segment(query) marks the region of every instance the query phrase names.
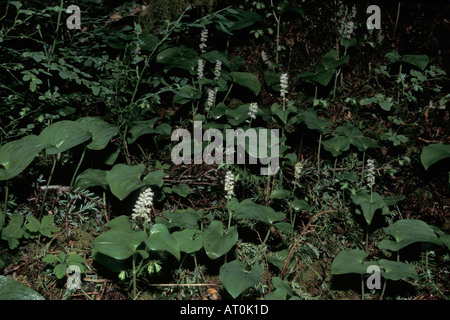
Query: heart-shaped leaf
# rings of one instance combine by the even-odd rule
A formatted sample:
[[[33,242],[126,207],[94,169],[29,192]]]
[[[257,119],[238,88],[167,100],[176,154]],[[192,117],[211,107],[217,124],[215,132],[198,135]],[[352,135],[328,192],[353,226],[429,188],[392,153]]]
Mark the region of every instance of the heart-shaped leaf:
[[[324,149],[332,153],[333,157],[337,157],[341,154],[349,149],[350,145],[350,141],[348,137],[343,136],[336,134],[331,138],[327,140],[322,141],[322,145],[324,146]]]
[[[354,196],[352,193],[351,198],[353,203],[360,206],[363,212],[363,215],[368,225],[370,225],[374,215],[377,210],[381,209],[383,215],[389,214],[389,207],[381,196],[376,192],[372,192],[372,193],[368,190],[360,190]]]
[[[236,243],[238,238],[238,234],[236,226],[231,227],[225,235],[223,235],[223,225],[221,221],[213,220],[203,234],[203,246],[208,257],[212,259],[216,259],[227,253]]]
[[[121,200],[125,199],[132,191],[136,190],[141,187],[148,185],[148,183],[141,181],[140,177],[145,169],[145,165],[141,164],[134,166],[130,166],[123,164],[117,164],[107,173],[106,178],[112,193]]]
[[[219,279],[223,284],[225,288],[230,294],[233,298],[237,298],[243,291],[261,282],[262,280],[260,274],[264,272],[264,271],[259,265],[255,265],[250,271],[245,270],[243,263],[237,260],[235,260],[221,266],[219,273]]]
[[[136,251],[139,245],[146,240],[145,233],[142,231],[137,231],[121,229],[113,229],[104,233],[97,237],[94,241],[94,249],[103,254],[115,259],[121,260],[126,259],[133,255]]]
[[[433,230],[433,228],[423,221],[414,219],[406,219],[402,220],[399,220],[387,227],[382,230],[386,233],[394,237],[395,242],[387,239],[382,240],[379,244],[379,248],[386,250],[397,251],[413,243],[418,242],[428,242],[433,243],[439,245],[443,245],[436,234]]]
[[[48,147],[50,145],[43,141],[40,137],[33,135],[29,135],[17,140],[6,143],[0,147],[0,163],[4,168],[0,168],[0,180],[7,180],[16,176],[22,172],[44,148]]]
[[[175,256],[179,261],[180,257],[180,250],[178,244],[176,240],[169,232],[166,226],[162,224],[154,224],[150,230],[150,235],[148,239],[145,239],[146,246],[151,250],[163,250],[168,252]]]
[[[240,219],[250,219],[262,222],[270,226],[275,222],[281,221],[285,218],[285,214],[280,212],[276,212],[275,210],[270,207],[265,206],[253,203],[251,200],[248,199],[241,202],[238,208],[234,213],[235,216]]]
[[[411,278],[419,281],[419,276],[416,270],[412,265],[402,262],[393,261],[384,259],[379,259],[381,260],[377,261],[378,265],[385,269],[381,271],[381,275],[386,279],[395,281],[407,278]]]
[[[184,230],[172,233],[173,238],[174,237],[178,244],[180,251],[188,253],[192,253],[197,251],[201,249],[203,245],[202,240],[202,232],[198,230],[190,229],[186,229]]]
[[[339,54],[336,50],[332,49],[324,55],[323,60],[322,58],[322,63],[326,70],[328,70],[342,65],[348,63],[349,59],[348,55],[341,56],[343,57],[338,58]]]
[[[103,150],[113,137],[117,135],[119,131],[118,127],[108,123],[101,119],[94,117],[84,117],[76,120],[76,122],[82,124],[86,131],[90,132],[92,136],[92,140],[86,147],[92,150]]]
[[[450,145],[447,145],[440,143],[436,144],[431,144],[423,148],[421,154],[421,162],[425,169],[427,170],[434,164],[441,160],[446,158],[450,158]]]
[[[84,142],[88,140],[92,137],[91,133],[81,124],[74,121],[66,120],[62,120],[51,125],[44,129],[39,136],[43,142],[49,145],[46,149],[47,154],[55,154],[63,152]]]
[[[9,277],[4,276],[0,275],[0,300],[45,300],[40,294],[31,288]]]
[[[184,210],[177,210],[173,212],[169,211],[164,212],[163,217],[167,220],[161,223],[165,224],[169,228],[179,227],[185,229],[199,229],[199,223],[202,217],[203,213],[200,211],[196,211],[191,208]]]
[[[352,273],[365,274],[367,270],[367,266],[375,263],[371,262],[364,262],[364,259],[369,255],[365,251],[358,249],[351,250],[343,250],[337,255],[333,261],[331,268],[331,273],[336,275]]]
[[[109,171],[105,170],[95,169],[88,169],[78,175],[75,181],[74,188],[87,189],[96,186],[100,186],[107,190],[109,186],[106,177]]]
[[[231,72],[230,75],[232,77],[233,81],[239,85],[247,88],[252,91],[255,95],[258,95],[260,91],[261,87],[261,85],[258,79],[254,74],[247,72]]]

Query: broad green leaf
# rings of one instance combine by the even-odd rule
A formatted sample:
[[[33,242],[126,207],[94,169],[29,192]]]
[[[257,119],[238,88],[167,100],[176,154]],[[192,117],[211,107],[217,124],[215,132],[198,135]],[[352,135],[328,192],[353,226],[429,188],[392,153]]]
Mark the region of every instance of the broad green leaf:
[[[143,231],[136,231],[120,229],[114,229],[106,232],[97,237],[94,241],[94,249],[103,254],[111,257],[115,259],[121,260],[126,259],[132,256],[136,251],[138,247],[143,241],[147,240]]]
[[[26,168],[43,149],[50,146],[38,136],[30,135],[17,140],[6,143],[0,147],[0,165],[5,168],[0,168],[0,180],[8,180],[18,175]]]
[[[49,145],[46,149],[47,154],[56,154],[65,151],[69,149],[85,142],[92,137],[91,133],[81,124],[73,121],[67,120],[62,120],[51,125],[44,129],[39,136],[43,142]]]
[[[278,107],[278,104],[274,103],[273,105],[272,103],[271,110],[272,114],[276,116],[285,124],[287,123],[289,118],[289,114],[293,113],[294,112],[293,110],[289,108],[283,111],[283,110]]]
[[[336,134],[331,138],[327,140],[322,141],[322,145],[324,146],[324,149],[332,153],[333,157],[337,157],[341,154],[349,149],[350,145],[350,141],[348,137]]]
[[[104,225],[108,227],[112,230],[124,230],[128,231],[132,230],[132,222],[131,222],[129,217],[125,215],[121,215],[111,220]]]
[[[310,212],[313,208],[313,207],[309,205],[306,201],[299,199],[296,197],[295,196],[293,201],[291,201],[290,205],[294,211],[295,212],[299,212],[303,210]]]
[[[129,137],[128,135],[127,141],[131,144],[135,142],[139,137],[143,135],[155,133],[154,125],[155,125],[158,120],[158,118],[154,118],[150,120],[145,120],[133,121],[130,125],[128,132]]]
[[[425,146],[422,150],[420,158],[421,158],[421,162],[425,169],[427,170],[434,164],[441,160],[446,158],[450,158],[450,145],[442,144],[443,143],[439,143],[437,144],[431,144],[427,146]]]
[[[243,263],[237,260],[234,260],[230,262],[225,264],[220,267],[219,276],[220,281],[228,292],[233,298],[237,298],[243,291],[261,282],[262,280],[261,275],[264,271],[259,265],[255,265],[250,271],[247,271],[244,266]]]
[[[367,266],[374,263],[368,262],[364,262],[364,259],[369,255],[362,250],[358,249],[354,249],[352,250],[343,250],[337,255],[333,261],[331,268],[331,274],[339,275],[342,274],[354,273],[361,274],[365,274],[367,270]]]
[[[401,56],[397,53],[395,52],[391,52],[385,55],[385,57],[389,59],[391,63],[395,63],[397,62],[404,63],[408,63],[413,65],[423,70],[425,69],[429,62],[429,57],[426,55],[405,55]]]
[[[213,50],[202,54],[201,57],[206,60],[212,64],[215,64],[217,60],[221,61],[223,66],[230,68],[230,64],[227,57],[226,56],[223,52],[215,50]]]
[[[184,210],[177,210],[173,212],[167,211],[163,213],[163,217],[168,221],[162,222],[169,228],[177,227],[185,229],[199,229],[199,223],[201,220],[203,213],[200,211],[196,211],[191,208]]]
[[[161,187],[164,183],[163,178],[165,174],[163,170],[156,170],[148,173],[143,180],[147,185],[157,185],[155,186]]]
[[[223,233],[223,225],[221,221],[213,220],[203,234],[203,246],[207,255],[211,259],[216,259],[227,253],[231,248],[235,245],[238,238],[238,234],[237,230],[235,226],[231,227],[225,235]]]
[[[312,130],[317,130],[323,133],[326,133],[331,131],[328,127],[332,126],[334,123],[330,121],[327,121],[322,119],[318,116],[316,111],[312,109],[307,109],[304,111],[299,111],[298,114],[299,118],[303,121],[304,121],[308,128]]]
[[[123,164],[117,164],[107,173],[106,178],[112,193],[121,200],[125,199],[130,193],[148,184],[148,183],[142,181],[140,178],[142,174],[145,169],[145,165],[141,164],[134,166],[130,166]]]
[[[384,259],[380,259],[377,263],[385,270],[381,270],[381,275],[386,279],[395,281],[407,278],[411,278],[419,281],[419,276],[413,265],[402,262],[393,261]]]
[[[359,190],[356,195],[352,194],[351,197],[353,203],[360,206],[362,210],[362,212],[367,224],[370,225],[372,221],[374,215],[377,210],[381,209],[383,215],[389,214],[389,207],[381,196],[376,192],[372,192],[372,193],[368,190]]]
[[[339,53],[335,50],[333,49],[326,53],[322,59],[322,63],[325,69],[328,70],[342,65],[348,63],[349,59],[349,55],[345,55],[339,58]]]
[[[184,104],[190,101],[195,99],[199,99],[201,97],[202,93],[199,89],[194,87],[190,85],[186,85],[179,88],[172,90],[174,93],[173,103],[178,104]]]
[[[281,221],[285,218],[285,214],[280,212],[276,212],[275,210],[270,207],[268,207],[250,202],[246,202],[242,201],[238,209],[234,213],[235,217],[241,219],[250,219],[262,222],[270,226],[275,222]]]
[[[255,95],[258,95],[260,91],[261,87],[261,85],[258,79],[254,74],[247,72],[239,72],[235,71],[237,72],[231,72],[230,75],[235,83],[242,86],[247,88],[252,91]]]
[[[184,229],[186,230],[178,231],[171,234],[176,240],[179,247],[180,251],[188,253],[192,253],[197,251],[201,249],[203,245],[202,240],[202,234],[200,230],[188,229]]]
[[[148,239],[145,239],[145,243],[147,247],[151,250],[163,250],[168,252],[175,256],[179,261],[180,257],[180,250],[177,242],[173,236],[169,232],[166,226],[162,224],[154,224],[150,230],[150,235]]]
[[[45,300],[40,294],[31,288],[9,277],[4,276],[0,275],[0,300]]]
[[[298,77],[299,78],[305,79],[305,80],[314,82],[323,86],[327,86],[328,85],[335,74],[335,69],[331,69],[327,70],[324,68],[319,68],[314,72],[304,71],[306,72],[301,72]]]
[[[103,189],[107,190],[109,186],[106,177],[109,170],[91,169],[87,169],[79,175],[77,177],[74,184],[74,188],[87,189],[91,187],[98,186],[104,187]]]
[[[165,72],[173,68],[177,68],[189,71],[192,75],[196,73],[196,70],[199,58],[197,52],[194,50],[181,45],[182,46],[168,48],[162,51],[157,55],[156,60],[159,63],[165,64],[167,65],[164,69]]]
[[[358,129],[352,126],[338,126],[340,127],[336,128],[336,133],[343,136],[347,137],[349,139],[349,143],[357,147],[359,151],[363,151],[367,149],[368,148],[373,148],[377,147],[377,145],[376,141],[367,138],[363,136],[363,133]]]
[[[400,220],[383,229],[385,233],[386,233],[394,237],[395,242],[390,240],[385,239],[381,241],[378,245],[380,249],[395,251],[397,251],[413,243],[418,242],[428,242],[433,243],[437,245],[443,245],[436,234],[433,230],[433,228],[423,221],[414,219],[403,219],[405,220]]]
[[[95,150],[103,150],[113,137],[117,135],[119,131],[118,127],[108,123],[101,119],[94,117],[83,117],[76,120],[76,122],[82,124],[87,131],[91,133],[92,137],[92,141],[86,146],[88,149]]]
[[[278,277],[274,277],[273,279],[272,277],[272,284],[275,288],[275,289],[272,293],[265,296],[263,300],[286,300],[288,296],[293,296],[293,293],[291,288],[288,282]]]
[[[172,191],[176,193],[182,197],[185,197],[191,193],[192,193],[192,191],[186,183],[182,183],[178,186],[176,186],[176,185],[172,187]]]
[[[282,189],[277,189],[272,191],[269,198],[272,199],[285,199],[290,197],[290,192],[288,190]]]

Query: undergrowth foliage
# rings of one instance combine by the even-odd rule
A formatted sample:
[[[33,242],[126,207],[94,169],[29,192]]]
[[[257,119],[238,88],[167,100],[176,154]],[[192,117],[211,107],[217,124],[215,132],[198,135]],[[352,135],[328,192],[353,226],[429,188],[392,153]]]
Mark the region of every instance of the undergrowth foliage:
[[[410,4],[411,11],[422,13],[409,29],[397,21],[400,8],[382,7],[381,29],[367,28],[368,4],[343,2],[247,1],[241,4],[199,1],[149,2],[148,7],[136,0],[109,11],[101,1],[77,1],[82,16],[81,29],[65,29],[66,10],[63,1],[6,1],[1,4],[0,63],[0,172],[2,203],[0,211],[0,271],[37,291],[28,298],[65,299],[333,299],[448,299],[448,269],[450,242],[448,212],[450,195],[448,85],[446,66],[428,46],[411,47],[401,44],[400,37],[417,37],[425,17],[449,25],[440,15],[429,17],[420,4]],[[202,134],[201,142],[182,139],[176,132],[195,131],[200,122],[204,133],[239,129],[249,135],[231,149]],[[279,159],[279,169],[260,175],[261,164],[249,159],[259,158],[262,149]],[[173,150],[184,151],[201,149],[202,163],[194,157],[175,165]],[[279,143],[261,138],[265,129],[279,129]]]

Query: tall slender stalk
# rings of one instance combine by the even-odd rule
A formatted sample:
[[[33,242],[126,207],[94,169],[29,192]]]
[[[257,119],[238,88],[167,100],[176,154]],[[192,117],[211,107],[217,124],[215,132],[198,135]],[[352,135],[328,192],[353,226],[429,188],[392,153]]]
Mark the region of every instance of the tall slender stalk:
[[[45,207],[45,203],[48,191],[48,188],[50,184],[52,178],[56,165],[57,160],[55,154],[53,154],[52,157],[53,162],[50,174],[47,182],[45,191],[44,192],[42,203],[40,211],[39,221],[41,221],[43,214],[44,209]]]
[[[3,214],[1,226],[3,230],[3,228],[5,224],[7,212],[7,207],[9,194],[9,180],[6,180],[5,193],[5,197]]]

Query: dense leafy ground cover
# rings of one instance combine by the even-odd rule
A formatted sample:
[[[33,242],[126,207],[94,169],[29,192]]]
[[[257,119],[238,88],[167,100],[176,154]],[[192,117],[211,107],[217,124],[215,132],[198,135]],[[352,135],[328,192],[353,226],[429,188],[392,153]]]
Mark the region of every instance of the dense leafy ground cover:
[[[444,1],[431,6],[419,3],[379,3],[380,19],[367,7],[374,3],[330,1],[155,1],[126,3],[118,8],[110,1],[76,1],[82,13],[80,29],[70,29],[65,22],[73,12],[67,13],[63,1],[2,1],[0,40],[0,178],[1,182],[0,239],[1,298],[90,299],[295,299],[440,300],[449,298],[449,262],[450,152],[448,55],[449,7]],[[203,151],[201,160],[175,161],[182,147],[186,156],[196,130],[224,136],[227,129],[244,130],[250,139],[231,150],[207,140],[193,145]],[[268,166],[259,157],[257,163],[224,161],[227,154],[261,155],[261,150],[280,157],[269,164],[276,174],[264,175],[260,169]],[[270,141],[260,137],[268,130],[278,130],[280,143],[270,134]],[[365,21],[375,25],[379,20],[381,29],[369,29]]]

